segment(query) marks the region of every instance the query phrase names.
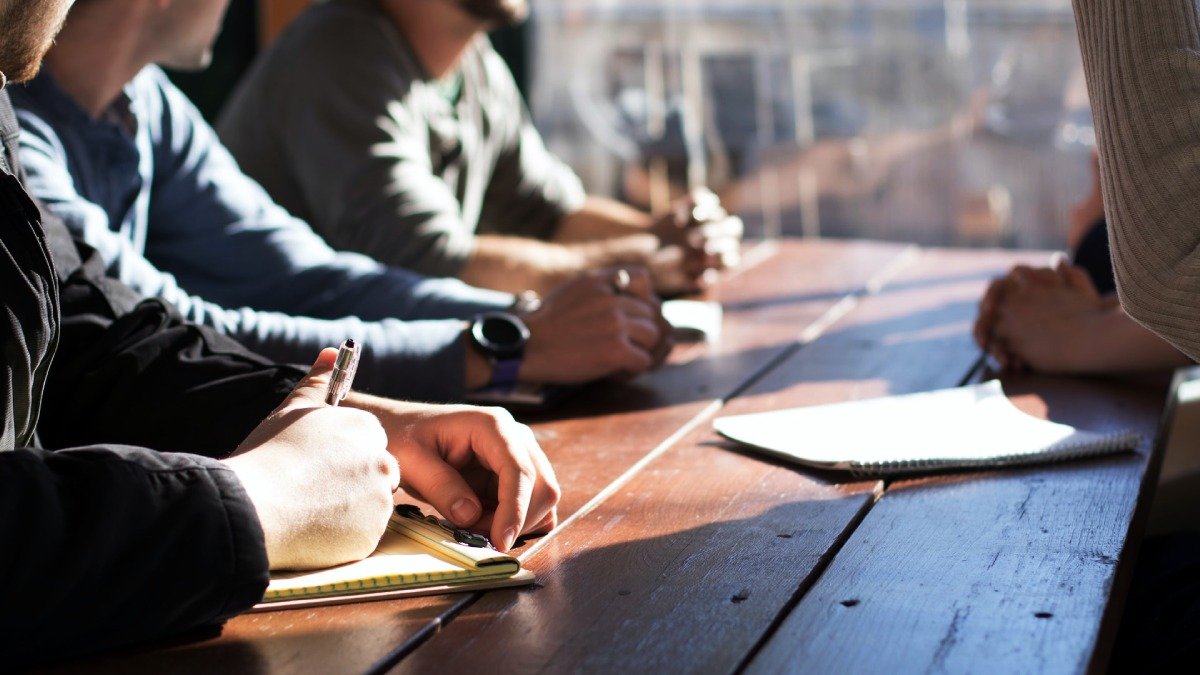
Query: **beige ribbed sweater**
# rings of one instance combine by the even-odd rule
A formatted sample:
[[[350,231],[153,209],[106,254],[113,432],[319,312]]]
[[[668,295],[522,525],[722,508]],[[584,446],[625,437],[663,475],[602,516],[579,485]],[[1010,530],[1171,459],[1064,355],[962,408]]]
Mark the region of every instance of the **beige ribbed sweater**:
[[[1200,360],[1200,8],[1195,0],[1073,0],[1097,135],[1106,211],[1120,298],[1127,313],[1195,359]]]

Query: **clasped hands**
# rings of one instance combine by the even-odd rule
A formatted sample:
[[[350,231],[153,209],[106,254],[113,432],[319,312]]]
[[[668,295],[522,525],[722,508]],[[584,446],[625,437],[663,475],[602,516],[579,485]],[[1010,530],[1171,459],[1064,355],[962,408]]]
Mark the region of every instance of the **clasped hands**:
[[[726,212],[716,194],[705,188],[699,188],[687,197],[675,203],[671,211],[656,220],[650,229],[660,242],[660,247],[649,264],[658,291],[668,294],[690,293],[703,290],[714,282],[719,271],[736,266],[739,262],[741,241],[744,230],[743,220]]]
[[[1032,370],[1044,372],[1082,372],[1088,369],[1088,351],[1096,336],[1091,334],[1096,321],[1112,308],[1115,300],[1099,295],[1086,271],[1060,258],[1051,267],[1041,268],[1017,265],[1006,275],[993,281],[982,298],[973,332],[976,342],[995,359],[1003,369],[1011,371]]]

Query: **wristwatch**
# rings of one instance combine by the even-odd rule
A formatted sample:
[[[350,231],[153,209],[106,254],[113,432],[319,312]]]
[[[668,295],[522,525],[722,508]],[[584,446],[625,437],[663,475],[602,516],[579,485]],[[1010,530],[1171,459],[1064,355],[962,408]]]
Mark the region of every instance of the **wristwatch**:
[[[492,375],[487,388],[510,388],[515,384],[523,360],[524,350],[530,336],[530,331],[524,322],[516,315],[506,312],[495,311],[482,314],[476,317],[471,325],[470,334],[472,342],[479,351],[487,357],[492,366]]]

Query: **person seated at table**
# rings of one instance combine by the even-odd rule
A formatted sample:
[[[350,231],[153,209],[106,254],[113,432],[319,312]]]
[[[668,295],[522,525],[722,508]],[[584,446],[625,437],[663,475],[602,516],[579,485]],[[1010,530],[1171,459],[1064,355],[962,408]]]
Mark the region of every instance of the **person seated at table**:
[[[621,264],[642,264],[652,271],[656,290],[667,295],[698,290],[718,271],[736,261],[742,222],[726,213],[713,193],[681,202],[660,219],[615,201],[586,195],[574,173],[547,150],[532,124],[509,71],[483,32],[520,21],[529,11],[526,0],[336,0],[314,6],[298,19],[257,62],[226,105],[217,129],[244,169],[289,210],[307,219],[331,244],[430,275],[457,277],[473,285],[504,290],[547,289],[584,269]]]
[[[32,192],[102,254],[111,272],[143,295],[171,300],[189,318],[236,337],[252,349],[278,361],[303,362],[321,347],[352,337],[364,345],[362,388],[382,394],[441,401],[463,400],[464,392],[489,384],[508,385],[515,380],[567,384],[640,373],[658,365],[669,349],[669,335],[644,271],[596,271],[564,283],[540,302],[514,304],[513,295],[470,287],[458,281],[429,279],[355,254],[335,252],[303,222],[290,216],[243,174],[192,105],[153,63],[192,69],[206,64],[227,1],[129,2],[125,0],[88,0],[75,4],[40,76],[11,94],[23,128],[21,151]],[[485,330],[471,331],[468,319],[487,312],[506,313],[487,322],[490,330],[522,337],[501,344]],[[629,288],[614,293],[614,278],[630,278]]]
[[[1132,3],[1119,0],[1077,0],[1073,3],[1097,133],[1107,223],[1120,304],[1128,315],[1193,360],[1200,360],[1200,189],[1200,94],[1194,74],[1200,67],[1200,6],[1192,0],[1148,0]],[[1129,597],[1114,650],[1110,672],[1189,672],[1200,657],[1200,536],[1193,530],[1167,538],[1148,540],[1139,554]]]
[[[1098,156],[1093,155],[1092,192],[1071,210],[1068,238],[1074,265],[1063,259],[1051,268],[1016,267],[1003,277],[992,282],[982,300],[974,329],[975,340],[1005,369],[1067,374],[1110,374],[1169,369],[1189,364],[1189,358],[1151,331],[1134,321],[1123,309],[1116,295],[1099,174]]]
[[[328,566],[369,555],[384,530],[399,481],[462,527],[482,528],[500,548],[509,549],[516,535],[554,527],[559,490],[552,468],[528,429],[498,410],[406,403],[352,393],[341,408],[323,403],[335,350],[323,350],[309,371],[270,362],[206,327],[190,324],[161,299],[147,300],[109,276],[97,251],[71,237],[62,222],[31,200],[20,181],[16,119],[3,83],[31,78],[71,2],[64,0],[0,0],[0,342],[0,590],[0,650],[5,671],[221,623],[261,599],[271,569]]]

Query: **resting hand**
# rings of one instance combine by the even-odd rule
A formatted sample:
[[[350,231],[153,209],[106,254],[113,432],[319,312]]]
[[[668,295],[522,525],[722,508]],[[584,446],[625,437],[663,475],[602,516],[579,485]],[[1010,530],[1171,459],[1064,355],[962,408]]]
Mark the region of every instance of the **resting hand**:
[[[392,510],[392,494],[400,479],[398,464],[387,451],[387,438],[378,420],[368,412],[324,404],[329,375],[336,357],[336,349],[323,349],[309,373],[283,403],[244,440],[234,455],[224,461],[237,475],[255,507],[263,530],[271,569],[318,568],[363,558],[372,553],[385,529]]]
[[[706,189],[699,189],[687,198],[676,203],[672,211],[657,220],[651,230],[660,241],[660,248],[649,263],[654,276],[655,288],[661,292],[672,294],[698,291],[710,285],[716,272],[738,265],[744,227],[740,218],[730,215],[722,206],[717,195]]]
[[[991,331],[994,355],[1006,365],[1028,367],[1041,372],[1080,372],[1087,369],[1089,347],[1097,342],[1093,328],[1110,308],[1098,292],[1083,269],[1063,263],[1054,269],[1015,270],[994,312],[995,321]]]
[[[503,409],[398,402],[355,394],[347,402],[375,412],[387,430],[389,451],[397,458],[404,478],[404,490],[426,501],[457,526],[488,533],[493,545],[507,552],[518,535],[548,531],[557,524],[556,506],[561,495],[554,471],[528,426],[518,423]]]
[[[658,366],[670,350],[670,329],[662,315],[660,304],[653,294],[648,273],[637,268],[628,268],[629,287],[620,293],[613,284],[618,272],[612,269],[587,272],[558,287],[545,298],[539,309],[523,317],[531,333],[519,375],[522,381],[568,384],[580,383],[611,376],[632,376]]]

